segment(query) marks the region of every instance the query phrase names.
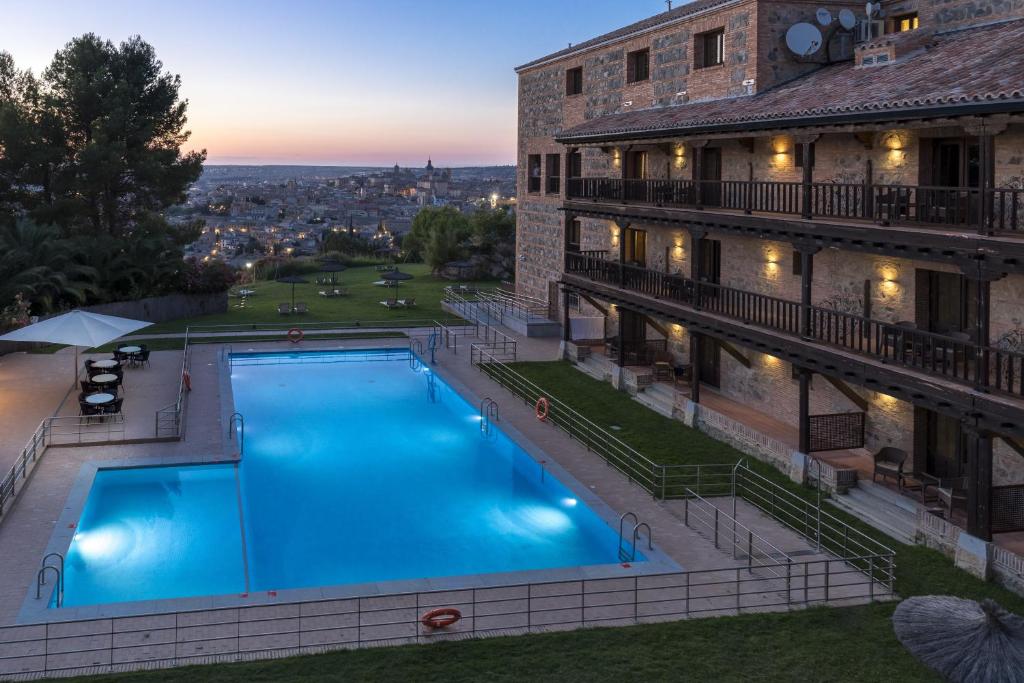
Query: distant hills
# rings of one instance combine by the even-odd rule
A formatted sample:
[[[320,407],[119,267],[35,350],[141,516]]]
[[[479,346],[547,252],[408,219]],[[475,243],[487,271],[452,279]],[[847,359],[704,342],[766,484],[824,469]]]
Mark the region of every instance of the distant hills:
[[[290,165],[205,165],[202,180],[217,182],[251,180],[274,182],[282,182],[291,179],[329,179],[353,175],[377,173],[389,170],[393,167],[357,166],[312,166]],[[515,178],[515,166],[503,166],[455,167],[451,168],[453,176],[458,179],[491,178]],[[416,173],[422,172],[423,168],[414,167],[410,169]]]

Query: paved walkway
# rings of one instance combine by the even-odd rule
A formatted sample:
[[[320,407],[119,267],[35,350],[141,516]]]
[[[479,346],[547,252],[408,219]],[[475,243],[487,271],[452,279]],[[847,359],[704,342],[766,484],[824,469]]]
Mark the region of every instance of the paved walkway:
[[[0,477],[6,474],[42,420],[54,414],[71,390],[76,369],[73,349],[64,349],[53,354],[32,354],[20,352],[0,356]]]

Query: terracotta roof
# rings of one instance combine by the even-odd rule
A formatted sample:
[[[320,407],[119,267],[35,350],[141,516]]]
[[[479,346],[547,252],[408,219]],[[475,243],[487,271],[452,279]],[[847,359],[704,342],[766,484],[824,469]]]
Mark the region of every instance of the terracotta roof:
[[[993,111],[1002,108],[1024,112],[1024,20],[1013,21],[937,35],[929,46],[895,62],[880,66],[857,67],[851,62],[827,66],[798,79],[754,95],[633,111],[600,117],[562,132],[556,139],[564,142],[622,138],[626,136],[653,137],[662,134],[708,132],[738,128],[774,127],[784,123],[795,125],[812,120],[854,120],[883,119],[916,111],[952,107]]]
[[[632,34],[651,29],[672,21],[684,18],[702,11],[736,2],[739,0],[693,0],[693,1],[616,30],[550,54],[517,67],[514,71],[519,71],[555,59],[563,57],[592,48],[606,42],[622,38]]]

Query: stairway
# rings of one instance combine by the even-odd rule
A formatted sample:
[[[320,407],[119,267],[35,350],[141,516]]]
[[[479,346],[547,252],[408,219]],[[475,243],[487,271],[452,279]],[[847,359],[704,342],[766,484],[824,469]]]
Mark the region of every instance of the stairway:
[[[913,544],[915,540],[918,504],[910,498],[868,480],[859,480],[856,486],[849,489],[848,494],[831,497],[826,501],[853,515],[902,543]]]
[[[642,391],[633,396],[636,401],[656,412],[670,418],[674,416],[675,392],[669,385],[662,383],[655,382]]]

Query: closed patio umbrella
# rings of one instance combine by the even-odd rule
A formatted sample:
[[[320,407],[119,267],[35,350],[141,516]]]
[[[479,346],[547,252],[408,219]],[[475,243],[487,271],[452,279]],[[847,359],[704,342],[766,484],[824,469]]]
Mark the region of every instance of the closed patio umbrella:
[[[309,281],[299,276],[287,276],[275,280],[280,283],[290,284],[292,285],[291,292],[291,305],[293,311],[295,308],[295,284],[308,284]]]
[[[75,347],[75,382],[78,376],[78,347],[93,348],[108,343],[125,335],[152,324],[149,322],[93,313],[81,310],[75,310],[17,329],[0,337],[0,341],[25,342],[43,342],[70,345]]]
[[[892,617],[895,633],[902,645],[919,660],[953,682],[982,681],[989,683],[1019,681],[1024,670],[1024,618],[1008,612],[991,600],[976,601],[946,596],[916,596],[905,600],[898,605]]]

